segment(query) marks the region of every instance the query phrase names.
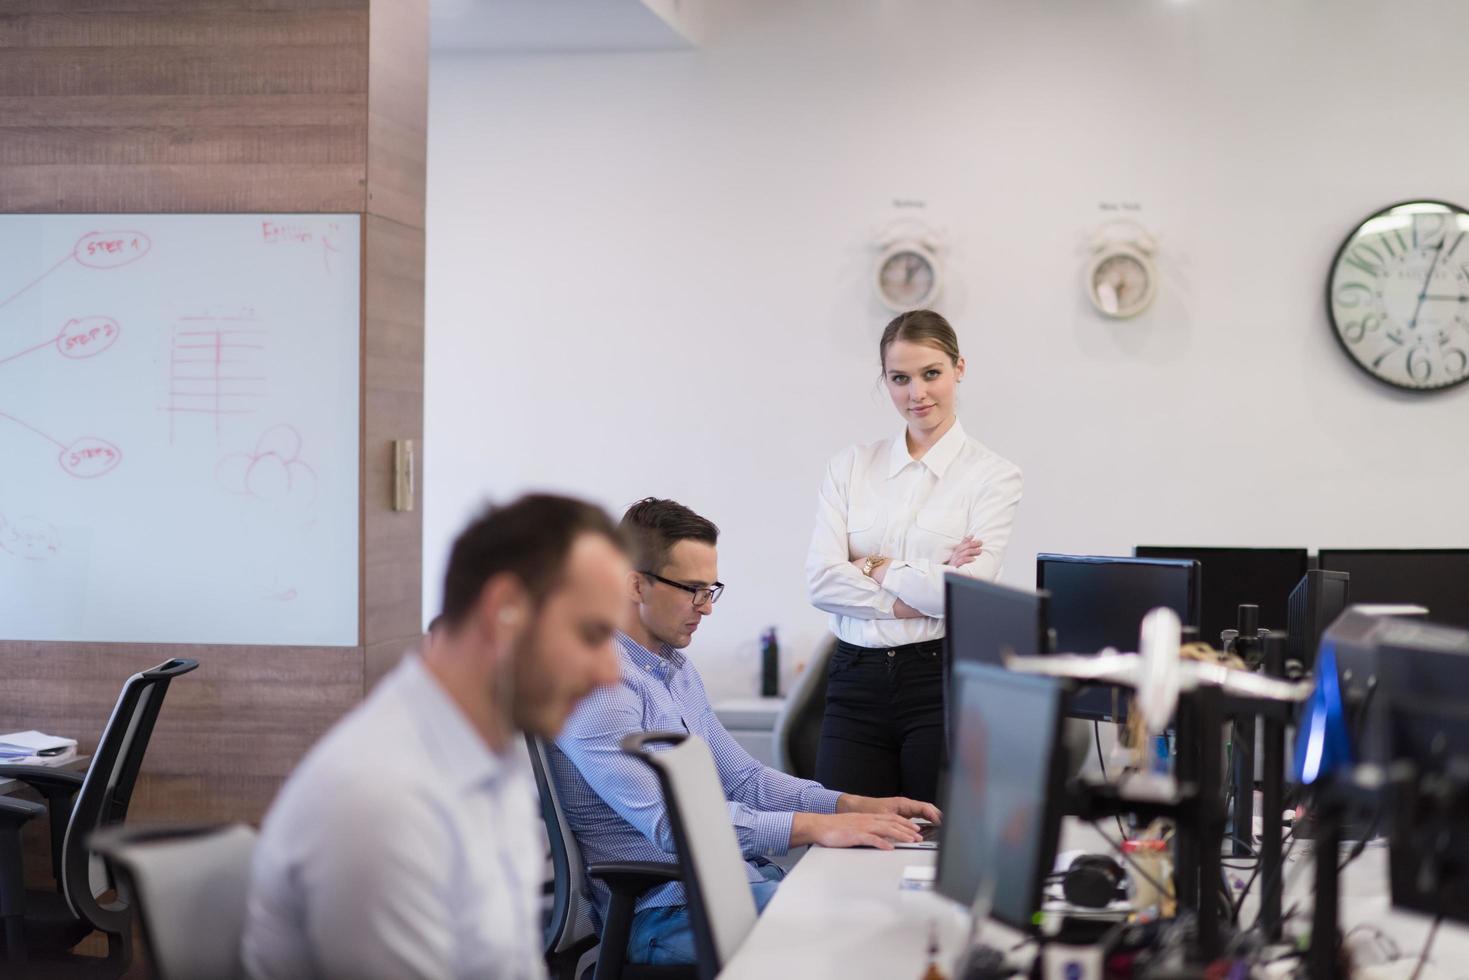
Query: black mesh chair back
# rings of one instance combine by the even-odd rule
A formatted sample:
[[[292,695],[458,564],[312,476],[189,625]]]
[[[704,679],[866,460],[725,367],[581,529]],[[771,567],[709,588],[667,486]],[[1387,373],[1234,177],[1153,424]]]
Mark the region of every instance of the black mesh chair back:
[[[114,888],[105,864],[88,843],[95,830],[124,821],[138,774],[170,680],[199,667],[195,660],[173,659],[129,677],[124,684],[85,774],[36,765],[0,765],[0,776],[13,778],[45,796],[45,807],[19,800],[0,801],[0,918],[4,919],[4,961],[13,966],[37,957],[55,965],[68,959],[79,942],[98,929],[107,935],[108,955],[101,968],[121,974],[131,959],[131,908]],[[50,818],[51,868],[56,890],[25,890],[19,837],[22,824],[44,813]]]
[[[774,729],[774,759],[776,768],[801,779],[814,779],[818,752],[825,713],[827,682],[831,660],[836,648],[836,640],[832,638],[823,642],[813,659],[797,679],[776,722]]]
[[[643,732],[626,736],[621,743],[623,751],[652,767],[661,785],[682,872],[696,952],[698,980],[713,980],[754,927],[758,912],[747,878],[747,870],[735,832],[728,817],[727,800],[714,759],[703,739],[685,732]],[[652,747],[659,743],[673,746],[660,751]]]
[[[547,834],[554,877],[550,912],[544,925],[544,951],[551,980],[577,980],[577,970],[584,956],[596,947],[598,953],[594,964],[583,972],[580,980],[696,980],[698,974],[695,966],[648,965],[626,962],[627,944],[637,899],[650,890],[681,877],[676,863],[610,862],[588,865],[563,810],[552,768],[548,743],[528,734],[526,740]],[[610,896],[606,917],[599,934],[588,889],[588,878],[596,878],[609,888]]]
[[[103,862],[87,846],[88,839],[97,829],[124,821],[136,780],[168,686],[174,678],[198,668],[195,660],[173,659],[131,676],[124,684],[80,788],[63,837],[60,882],[65,898],[78,917],[109,933],[125,933],[129,926],[130,909],[122,902],[101,903],[96,896],[112,887]]]
[[[590,900],[585,893],[585,871],[579,847],[561,809],[555,785],[551,778],[545,745],[538,737],[527,735],[526,740],[547,834],[554,876],[551,913],[545,925],[545,951],[548,958],[554,960],[576,957],[596,943],[597,935],[591,916]]]

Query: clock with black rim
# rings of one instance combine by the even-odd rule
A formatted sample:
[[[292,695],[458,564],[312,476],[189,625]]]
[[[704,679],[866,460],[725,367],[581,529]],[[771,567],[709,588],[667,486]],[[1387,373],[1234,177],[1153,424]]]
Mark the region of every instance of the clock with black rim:
[[[1334,258],[1327,287],[1327,304],[1334,335],[1352,361],[1376,379],[1400,389],[1417,392],[1441,390],[1469,381],[1469,210],[1443,201],[1419,200],[1392,205],[1366,218],[1345,240]]]

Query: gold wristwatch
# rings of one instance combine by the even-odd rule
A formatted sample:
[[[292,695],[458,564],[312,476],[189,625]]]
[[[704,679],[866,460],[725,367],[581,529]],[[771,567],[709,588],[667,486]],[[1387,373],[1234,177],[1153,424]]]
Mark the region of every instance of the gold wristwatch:
[[[874,570],[887,561],[887,558],[880,556],[869,556],[865,561],[861,570],[863,575],[870,578]]]

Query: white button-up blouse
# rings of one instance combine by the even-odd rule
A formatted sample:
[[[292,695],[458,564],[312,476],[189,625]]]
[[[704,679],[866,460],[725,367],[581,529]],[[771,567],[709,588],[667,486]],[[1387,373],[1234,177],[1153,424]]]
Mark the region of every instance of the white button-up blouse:
[[[949,571],[993,582],[998,577],[1023,489],[1020,468],[966,435],[957,418],[950,430],[917,461],[909,456],[904,430],[892,439],[849,447],[830,461],[821,489],[806,570],[812,605],[831,614],[831,630],[840,640],[862,647],[885,648],[938,639],[944,635],[944,574]],[[983,541],[981,556],[957,570],[942,564],[966,535]],[[877,554],[892,560],[881,586],[861,573],[851,560]],[[925,618],[895,619],[892,610],[898,598],[923,614]]]

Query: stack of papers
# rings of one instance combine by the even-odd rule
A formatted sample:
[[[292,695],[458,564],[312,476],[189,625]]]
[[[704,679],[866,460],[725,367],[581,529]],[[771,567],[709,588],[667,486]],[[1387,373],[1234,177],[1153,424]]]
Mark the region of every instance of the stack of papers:
[[[76,740],[46,734],[33,730],[0,734],[0,764],[60,765],[75,757],[77,744]]]

